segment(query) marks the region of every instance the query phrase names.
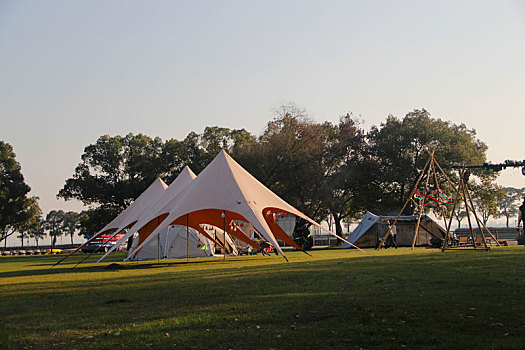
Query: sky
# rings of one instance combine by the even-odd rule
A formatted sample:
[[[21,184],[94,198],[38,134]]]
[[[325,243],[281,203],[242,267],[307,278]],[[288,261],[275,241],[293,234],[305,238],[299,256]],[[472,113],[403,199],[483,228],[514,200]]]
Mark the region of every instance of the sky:
[[[13,146],[27,183],[32,187],[31,195],[39,196],[44,214],[53,209],[82,210],[80,202],[57,200],[56,194],[73,174],[85,147],[102,135],[144,134],[154,137],[183,139],[190,131],[202,132],[206,126],[244,128],[258,136],[281,104],[293,103],[305,109],[314,120],[337,122],[338,118],[350,111],[362,118],[365,129],[383,122],[389,114],[401,118],[414,109],[426,108],[433,117],[464,124],[477,131],[477,137],[489,146],[488,159],[493,162],[525,159],[523,132],[525,128],[525,1],[409,1],[307,1],[249,1],[166,1],[0,0],[0,139]],[[503,171],[498,183],[506,186],[525,187],[525,177],[516,169]]]

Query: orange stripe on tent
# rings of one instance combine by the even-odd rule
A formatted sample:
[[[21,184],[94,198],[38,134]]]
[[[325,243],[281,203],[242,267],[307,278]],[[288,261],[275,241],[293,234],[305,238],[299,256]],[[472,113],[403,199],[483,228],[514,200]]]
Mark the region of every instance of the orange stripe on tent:
[[[274,236],[287,244],[292,246],[299,250],[303,250],[275,221],[271,217],[273,213],[272,211],[264,209],[263,213],[264,217]]]
[[[225,211],[227,217],[223,218],[221,216],[223,210],[217,209],[205,209],[189,213],[190,217],[201,224],[207,224],[215,226],[222,229],[224,225],[224,219],[228,223],[232,220],[241,220],[247,222],[247,221],[243,216],[233,212]],[[232,236],[252,246],[258,250],[260,250],[260,246],[256,242],[252,240],[243,233],[235,230],[231,229],[229,223],[226,226],[226,232]],[[185,216],[182,217],[184,221]],[[180,218],[176,220],[177,222]]]
[[[167,213],[161,215],[154,219],[153,219],[141,228],[138,231],[139,235],[138,239],[139,239],[137,246],[138,246],[148,238],[149,236],[160,224],[168,215]]]

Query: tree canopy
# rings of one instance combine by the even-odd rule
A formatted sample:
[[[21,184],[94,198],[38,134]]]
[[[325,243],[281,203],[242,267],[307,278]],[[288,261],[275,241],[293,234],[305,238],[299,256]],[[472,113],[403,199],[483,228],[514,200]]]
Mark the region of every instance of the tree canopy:
[[[39,216],[41,212],[38,203],[38,197],[28,197],[30,187],[26,184],[22,174],[20,164],[15,160],[16,156],[11,145],[0,140],[0,241],[5,240],[14,233],[27,227]]]
[[[382,195],[381,201],[377,206],[379,211],[384,213],[393,212],[400,210],[410,194],[428,158],[427,149],[435,150],[435,158],[450,177],[455,178],[455,174],[452,169],[451,164],[483,164],[486,160],[487,145],[476,138],[476,134],[473,129],[469,129],[463,124],[456,124],[436,118],[432,118],[428,111],[421,109],[408,113],[402,120],[390,115],[379,127],[373,126],[368,134],[368,138],[373,156],[381,164],[377,174]],[[410,215],[415,208],[410,205],[405,212]],[[448,187],[441,177],[444,189]]]
[[[428,158],[427,150],[434,149],[436,158],[451,179],[456,177],[450,165],[457,163],[485,163],[487,146],[476,138],[476,132],[463,124],[456,124],[433,117],[425,110],[414,110],[401,119],[391,116],[378,126],[372,126],[368,132],[362,129],[360,120],[350,113],[343,115],[337,124],[313,121],[303,109],[292,104],[279,107],[260,136],[256,137],[243,129],[233,130],[217,126],[206,127],[201,135],[192,131],[182,140],[171,139],[166,141],[144,135],[102,136],[93,144],[86,147],[72,177],[68,179],[58,195],[66,200],[76,198],[90,207],[80,215],[81,234],[92,234],[100,229],[146,189],[156,177],[162,177],[169,184],[187,164],[197,174],[202,171],[221,149],[225,149],[244,167],[265,185],[292,205],[319,222],[332,214],[338,234],[342,234],[341,222],[356,218],[366,210],[384,214],[400,211]],[[493,173],[482,173],[477,176],[485,185],[491,185],[494,178]],[[446,180],[440,177],[441,186],[447,190]],[[410,205],[405,212],[411,214],[416,208]]]

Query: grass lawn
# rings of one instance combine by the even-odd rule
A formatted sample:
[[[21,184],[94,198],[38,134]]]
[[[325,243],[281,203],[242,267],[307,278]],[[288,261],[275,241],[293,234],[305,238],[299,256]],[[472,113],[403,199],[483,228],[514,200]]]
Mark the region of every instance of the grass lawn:
[[[288,252],[290,263],[277,256],[230,257],[226,259],[204,259],[155,263],[127,263],[123,269],[113,270],[105,268],[111,261],[121,261],[124,255],[117,253],[106,263],[93,267],[94,257],[72,269],[85,255],[76,255],[57,267],[49,269],[61,256],[34,256],[0,257],[0,348],[65,348],[70,349],[122,347],[129,348],[236,349],[278,349],[419,348],[448,349],[452,348],[493,349],[525,348],[525,248],[520,246],[495,248],[489,251],[447,251],[401,248],[363,253],[355,250],[320,250],[311,252],[311,257],[299,252]]]

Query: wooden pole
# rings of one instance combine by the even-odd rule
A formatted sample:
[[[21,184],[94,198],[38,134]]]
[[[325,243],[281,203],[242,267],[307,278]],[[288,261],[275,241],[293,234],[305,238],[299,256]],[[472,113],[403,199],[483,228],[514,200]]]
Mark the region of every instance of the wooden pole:
[[[432,162],[433,175],[435,186],[437,190],[438,194],[442,192],[439,191],[441,191],[437,177],[437,175],[435,167],[435,159],[434,162]],[[445,228],[448,232],[447,220],[445,210],[443,206],[444,205],[440,205],[441,213],[444,221],[445,227]]]
[[[223,210],[223,233],[224,251],[223,259],[225,262],[226,254],[226,232],[225,227],[226,217],[225,210]]]
[[[387,231],[379,245],[376,249],[377,250],[381,249],[383,246],[388,235],[391,234],[392,227],[395,226],[399,218],[410,201],[416,190],[426,170],[427,166],[429,166],[430,160],[430,158],[429,158],[422,171],[417,181],[405,203],[401,210],[392,224]]]
[[[485,237],[482,230],[480,226],[480,223],[486,229],[489,234],[496,242],[498,246],[500,246],[499,242],[497,240],[494,236],[481,220],[478,217],[474,208],[473,202],[471,198],[470,193],[468,186],[468,184],[466,184],[467,193],[469,202],[478,225],[478,227],[483,238],[485,243],[485,247],[488,248],[487,246]]]
[[[446,239],[449,239],[450,241],[450,233],[451,223],[453,219],[454,214],[456,207],[460,202],[459,200],[460,190],[459,183],[458,186],[456,188],[456,193],[455,195],[456,199],[453,208],[451,212],[450,218],[448,223],[448,227],[446,233],[444,242],[443,243],[442,250],[443,252],[446,246]]]
[[[472,228],[472,224],[470,218],[470,214],[469,207],[467,204],[466,194],[465,189],[464,168],[460,168],[460,181],[463,197],[465,201],[466,205],[465,204],[466,210],[466,211],[469,227],[471,238],[474,248],[475,250],[476,248],[475,239],[475,235],[473,230]]]
[[[425,186],[425,195],[421,201],[420,199],[420,210],[417,222],[413,240],[412,245],[412,250],[414,249],[417,239],[419,231],[419,227],[422,215],[424,210],[424,206],[426,201],[426,195],[428,187],[429,180],[430,178],[430,174],[432,167],[430,166],[433,162],[434,155],[434,151],[432,151],[430,158],[430,162],[429,164]]]
[[[187,241],[187,262],[189,262],[189,214],[188,212],[186,216],[187,220],[186,225]]]

